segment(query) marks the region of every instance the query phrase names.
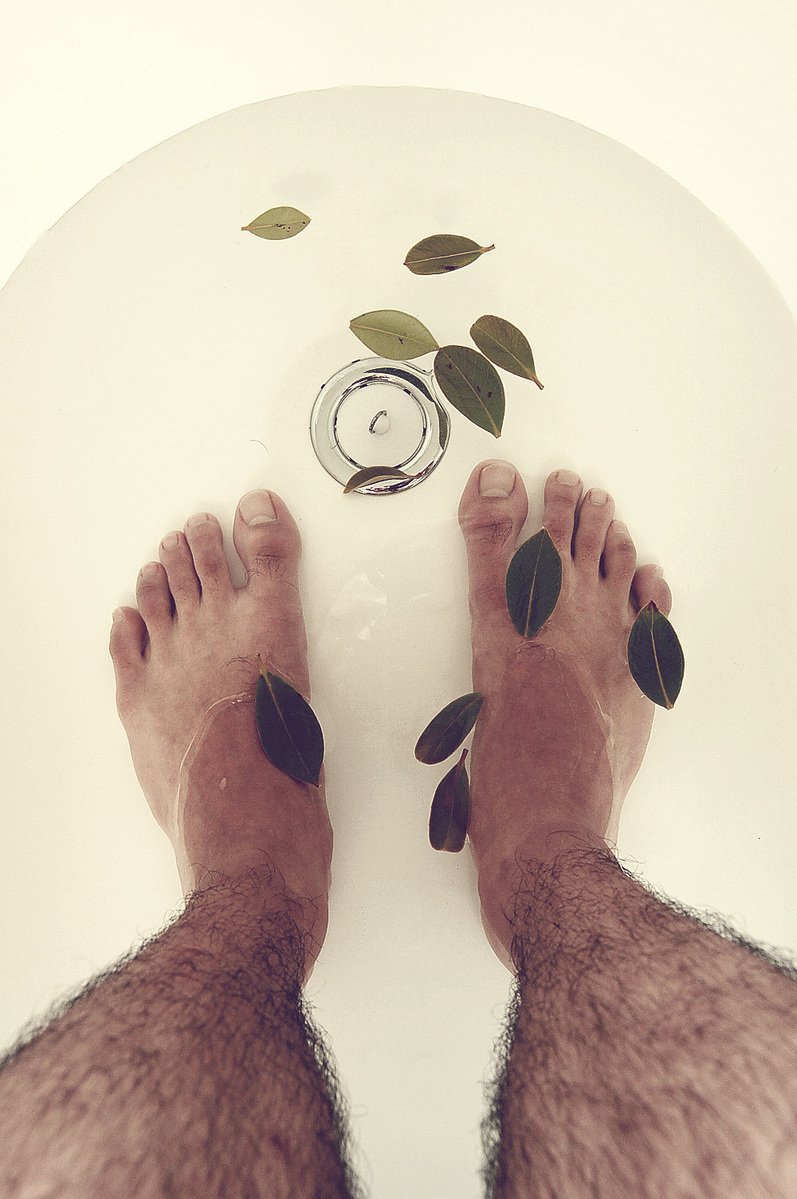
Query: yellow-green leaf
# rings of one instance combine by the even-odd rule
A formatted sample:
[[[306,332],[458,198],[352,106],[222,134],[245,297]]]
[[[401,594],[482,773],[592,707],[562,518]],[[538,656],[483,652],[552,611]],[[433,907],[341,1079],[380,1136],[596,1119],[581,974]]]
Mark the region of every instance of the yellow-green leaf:
[[[491,363],[482,355],[469,347],[450,345],[441,348],[435,356],[434,375],[446,398],[467,418],[496,437],[500,437],[505,411],[505,396],[502,382]]]
[[[318,786],[324,753],[324,741],[321,727],[310,705],[286,680],[264,668],[261,662],[255,697],[256,725],[261,746],[266,756],[279,770],[298,781]]]
[[[679,694],[684,676],[684,655],[678,638],[671,624],[652,600],[640,610],[630,633],[627,649],[629,667],[633,677],[644,694],[655,703],[668,709],[672,708]]]
[[[538,631],[553,612],[561,590],[562,568],[561,558],[547,529],[543,527],[516,551],[510,563],[506,578],[506,594],[508,610],[515,628],[521,635],[530,638]]]
[[[434,849],[452,852],[460,852],[464,846],[468,827],[470,811],[470,790],[467,772],[464,763],[468,750],[464,749],[459,761],[448,773],[437,787],[430,812],[429,831],[430,843]]]
[[[428,275],[449,273],[471,264],[483,254],[496,248],[494,246],[480,247],[477,242],[465,237],[454,235],[438,234],[423,239],[410,249],[404,263],[412,273],[419,275]]]
[[[496,365],[516,375],[534,381],[541,390],[544,386],[537,377],[532,351],[529,343],[522,331],[508,321],[493,315],[486,315],[479,318],[471,327],[470,334],[479,349]]]
[[[242,231],[248,231],[262,238],[273,240],[280,240],[295,236],[306,228],[312,219],[294,207],[286,206],[273,208],[261,214],[246,226],[242,227]]]
[[[445,760],[457,749],[474,726],[484,701],[483,695],[476,693],[467,693],[450,703],[439,712],[426,727],[419,738],[415,748],[415,756],[418,761],[428,764],[435,764]]]
[[[344,494],[348,494],[364,484],[377,481],[385,481],[393,479],[409,479],[413,477],[394,467],[386,466],[376,466],[363,469],[355,473],[349,480],[344,489]]]
[[[397,310],[377,310],[360,315],[352,320],[349,327],[362,342],[376,354],[394,360],[409,360],[438,349],[438,344],[432,334],[420,321],[408,314]]]

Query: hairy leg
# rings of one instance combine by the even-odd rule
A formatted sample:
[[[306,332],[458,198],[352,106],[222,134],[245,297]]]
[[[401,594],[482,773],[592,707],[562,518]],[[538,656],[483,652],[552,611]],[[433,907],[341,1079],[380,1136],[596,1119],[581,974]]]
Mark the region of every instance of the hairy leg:
[[[308,1196],[338,1199],[362,1194],[345,1158],[346,1136],[336,1083],[326,1049],[303,1004],[304,943],[289,908],[271,885],[272,870],[263,866],[234,881],[223,877],[190,896],[184,914],[136,954],[99,978],[35,1039],[13,1049],[0,1066],[0,1192],[5,1199],[98,1199],[135,1195],[137,1199]]]
[[[547,859],[544,852],[519,853],[506,894],[515,891],[507,909],[517,981],[510,1014],[509,1046],[491,1094],[491,1107],[482,1129],[487,1162],[485,1175],[490,1199],[587,1199],[790,1199],[797,1191],[797,974],[788,964],[773,962],[718,921],[720,934],[649,891],[625,871],[608,851],[575,846]]]
[[[234,589],[219,523],[211,513],[198,513],[160,543],[160,561],[142,569],[136,586],[138,609],[122,608],[110,636],[119,710],[138,778],[154,816],[172,842],[188,906],[179,919],[132,958],[96,982],[37,1037],[6,1061],[0,1076],[1,1189],[4,1199],[105,1199],[110,1196],[162,1197],[347,1196],[355,1190],[341,1150],[342,1124],[335,1104],[331,1069],[303,1006],[301,988],[312,971],[326,936],[333,842],[322,768],[318,787],[287,776],[265,756],[258,738],[253,697],[260,662],[286,679],[310,702],[310,676],[299,586],[300,532],[282,498],[260,489],[241,498],[232,537],[247,574],[245,587]]]
[[[508,614],[504,581],[528,514],[528,495],[512,463],[482,463],[472,472],[458,509],[469,562],[474,689],[486,697],[474,734],[468,838],[476,867],[484,930],[499,959],[517,975],[516,1020],[505,1076],[499,1082],[486,1138],[493,1140],[487,1178],[496,1199],[519,1196],[541,1199],[782,1199],[797,1194],[795,1142],[797,1099],[797,992],[794,971],[774,965],[752,947],[717,933],[660,899],[623,871],[613,854],[624,799],[643,761],[655,707],[635,684],[627,660],[628,637],[639,610],[651,600],[666,617],[673,605],[670,590],[658,567],[640,566],[627,526],[614,519],[614,499],[593,487],[582,497],[581,479],[570,471],[553,472],[545,483],[543,521],[562,563],[562,587],[554,612],[532,639],[518,635]]]

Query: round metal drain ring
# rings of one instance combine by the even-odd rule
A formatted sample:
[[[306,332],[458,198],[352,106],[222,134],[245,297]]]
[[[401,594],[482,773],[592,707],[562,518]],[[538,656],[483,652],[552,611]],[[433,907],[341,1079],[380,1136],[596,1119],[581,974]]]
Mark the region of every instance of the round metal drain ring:
[[[442,460],[450,438],[449,415],[434,394],[433,371],[424,371],[412,364],[383,358],[358,359],[340,370],[321,387],[312,410],[310,422],[311,440],[318,459],[330,475],[345,486],[356,472],[371,466],[393,466],[414,477],[364,484],[356,489],[360,494],[381,495],[405,491],[426,479]]]

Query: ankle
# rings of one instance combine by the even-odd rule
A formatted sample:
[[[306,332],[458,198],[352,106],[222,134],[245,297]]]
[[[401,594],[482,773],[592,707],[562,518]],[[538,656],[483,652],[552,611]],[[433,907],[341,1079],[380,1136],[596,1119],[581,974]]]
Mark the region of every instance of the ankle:
[[[619,871],[619,864],[603,839],[583,828],[561,824],[538,827],[530,838],[501,853],[494,851],[477,862],[479,895],[484,928],[492,947],[501,961],[511,970],[516,968],[513,943],[527,933],[540,903],[550,904],[556,891],[563,897],[575,888],[579,893],[589,889],[589,880],[597,872],[603,876],[608,865]]]

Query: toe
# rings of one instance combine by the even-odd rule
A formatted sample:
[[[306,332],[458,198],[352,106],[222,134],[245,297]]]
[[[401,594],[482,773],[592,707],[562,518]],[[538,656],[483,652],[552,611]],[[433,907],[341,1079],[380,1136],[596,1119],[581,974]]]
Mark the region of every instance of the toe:
[[[236,513],[233,531],[234,544],[247,573],[247,591],[258,599],[288,598],[295,602],[299,600],[298,566],[301,555],[301,536],[297,525],[284,502],[277,494],[260,489],[247,493],[241,500]],[[270,517],[270,510],[276,515]]]
[[[638,613],[651,599],[663,615],[669,616],[672,608],[672,595],[669,587],[662,575],[657,573],[662,569],[654,564],[646,564],[638,569],[633,578],[630,599],[633,606]]]
[[[117,709],[120,714],[126,713],[135,700],[139,681],[145,666],[144,651],[148,642],[147,631],[145,624],[137,610],[129,607],[121,607],[115,612],[110,634],[109,650],[113,663],[116,681],[116,697]]]
[[[506,574],[516,547],[517,539],[528,515],[528,498],[524,483],[514,466],[501,460],[490,459],[477,465],[468,480],[459,504],[458,519],[465,541],[468,559],[471,615],[475,621],[496,619],[512,628],[506,602]],[[507,467],[511,476],[509,494],[505,496],[488,494],[493,491],[507,489],[494,486],[500,479],[492,467]],[[487,494],[480,493],[480,482]]]
[[[601,488],[591,488],[584,497],[578,510],[574,543],[574,560],[576,567],[589,577],[598,577],[600,572],[600,563],[605,547],[607,533],[613,518],[615,507],[613,498]]]
[[[621,595],[628,593],[636,568],[637,557],[636,548],[625,523],[618,520],[612,520],[607,533],[603,555],[603,572],[608,584],[616,588]]]
[[[198,513],[189,518],[184,529],[193,587],[189,586],[188,570],[181,581],[192,594],[201,597],[202,602],[212,602],[218,599],[227,599],[233,594],[233,587],[223,543],[223,535],[218,520],[211,513]],[[179,615],[180,601],[172,586]],[[171,587],[171,573],[169,579]]]
[[[546,482],[544,492],[544,503],[543,524],[551,537],[565,565],[571,561],[577,505],[582,491],[582,482],[575,472],[563,469],[551,473]]]
[[[170,591],[174,601],[174,607],[178,615],[198,606],[201,592],[199,580],[195,570],[192,552],[184,533],[174,532],[165,536],[159,547],[159,557],[166,572]]]
[[[136,588],[136,601],[150,638],[157,637],[172,626],[172,606],[169,586],[165,568],[159,563],[151,562],[144,566],[139,573]]]

